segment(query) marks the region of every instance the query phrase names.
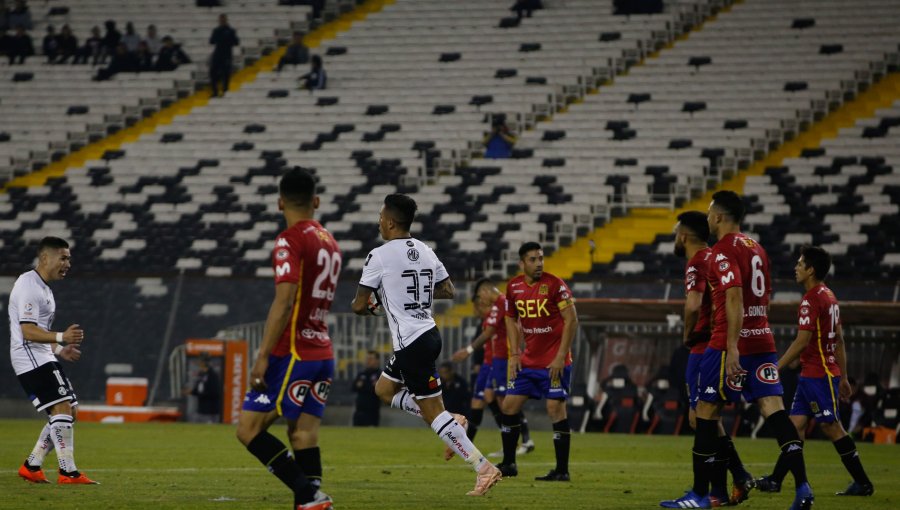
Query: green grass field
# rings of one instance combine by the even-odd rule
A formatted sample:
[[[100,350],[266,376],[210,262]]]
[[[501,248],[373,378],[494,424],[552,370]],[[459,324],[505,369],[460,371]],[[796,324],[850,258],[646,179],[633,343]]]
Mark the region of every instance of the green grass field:
[[[323,429],[321,436],[326,491],[334,497],[336,509],[606,509],[655,508],[659,500],[678,496],[690,484],[690,438],[590,434],[572,436],[571,484],[546,484],[532,479],[552,467],[553,449],[549,432],[536,432],[537,451],[519,459],[520,477],[504,480],[484,499],[464,496],[473,487],[474,475],[459,458],[447,463],[441,460],[442,444],[424,425],[421,429],[355,429],[339,427]],[[0,429],[0,508],[112,509],[289,509],[292,501],[286,489],[235,441],[232,427],[221,425],[163,424],[78,424],[76,428],[76,459],[80,469],[103,484],[95,486],[32,485],[17,478],[15,471],[29,452],[42,425],[39,421],[1,420]],[[817,495],[814,509],[900,509],[900,451],[897,446],[862,444],[860,450],[865,467],[876,486],[875,497],[846,499],[832,496],[850,480],[830,443],[812,440],[806,448],[809,476]],[[754,475],[769,472],[778,450],[772,439],[739,439],[736,445]],[[741,507],[757,509],[787,509],[792,499],[793,483],[789,479],[782,494],[754,494]],[[500,448],[499,433],[486,429],[475,441],[485,454]],[[52,452],[44,465],[55,481],[56,456]],[[282,436],[282,425],[275,432]]]

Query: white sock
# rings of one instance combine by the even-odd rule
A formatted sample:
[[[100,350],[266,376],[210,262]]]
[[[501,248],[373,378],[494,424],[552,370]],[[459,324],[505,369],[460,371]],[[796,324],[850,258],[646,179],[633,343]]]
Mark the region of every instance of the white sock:
[[[451,449],[478,472],[487,461],[486,459],[466,435],[466,431],[454,418],[449,412],[443,411],[431,424],[432,428],[445,443]]]
[[[50,427],[48,422],[44,426],[33,450],[27,459],[28,465],[32,467],[41,467],[44,459],[48,452],[54,448],[53,442],[50,436]]]
[[[420,409],[413,396],[409,391],[404,389],[394,395],[390,407],[402,410],[415,417],[422,418],[422,414]]]
[[[78,471],[74,461],[74,433],[73,426],[74,420],[71,415],[59,414],[50,417],[50,433],[57,454],[60,470],[67,473],[72,473]]]

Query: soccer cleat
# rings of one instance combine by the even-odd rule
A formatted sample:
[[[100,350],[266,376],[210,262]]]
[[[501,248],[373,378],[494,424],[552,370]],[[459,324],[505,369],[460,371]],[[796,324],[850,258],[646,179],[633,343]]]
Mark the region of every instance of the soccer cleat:
[[[330,496],[319,490],[317,490],[312,501],[305,503],[298,504],[295,510],[329,510],[333,509],[333,502]]]
[[[29,482],[34,483],[50,483],[46,477],[43,471],[39,468],[33,471],[29,469],[23,464],[18,471],[18,476]]]
[[[861,484],[854,481],[847,487],[844,491],[835,493],[838,496],[872,496],[874,493],[874,486],[871,484]]]
[[[456,422],[465,429],[467,429],[467,421],[466,417],[460,414],[451,413]],[[454,450],[448,446],[445,447],[444,456],[445,461],[451,460],[455,454]]]
[[[534,451],[535,447],[535,443],[531,440],[525,442],[518,447],[516,451],[517,455],[523,455]]]
[[[535,477],[535,481],[547,481],[570,482],[570,476],[568,472],[563,473],[559,472],[552,468],[547,474],[543,476],[539,476]]]
[[[667,500],[659,502],[659,506],[665,508],[673,508],[677,509],[686,508],[710,508],[707,506],[701,506],[705,499],[706,504],[709,505],[707,497],[700,497],[691,490],[685,493],[685,495],[679,498],[672,500]]]
[[[772,475],[765,475],[758,478],[754,481],[754,488],[761,492],[775,493],[779,493],[781,490],[781,483],[772,478]]]
[[[715,508],[720,507],[729,506],[729,500],[727,494],[718,495],[710,494],[701,500],[701,508]]]
[[[468,496],[483,496],[498,482],[502,479],[502,474],[500,470],[492,464],[486,461],[485,463],[479,471],[476,478],[476,484],[472,491],[467,493]]]
[[[730,501],[731,505],[736,505],[748,499],[750,491],[754,488],[755,482],[751,475],[748,473],[745,478],[733,481],[732,490]]]
[[[808,483],[804,483],[796,488],[796,496],[789,510],[810,510],[814,501],[814,497],[811,489]]]
[[[506,464],[501,463],[496,466],[501,472],[503,477],[516,477],[518,474],[517,465],[514,463]]]
[[[71,476],[60,473],[58,477],[57,484],[99,484],[99,482],[90,479],[82,473],[80,473],[74,476]]]

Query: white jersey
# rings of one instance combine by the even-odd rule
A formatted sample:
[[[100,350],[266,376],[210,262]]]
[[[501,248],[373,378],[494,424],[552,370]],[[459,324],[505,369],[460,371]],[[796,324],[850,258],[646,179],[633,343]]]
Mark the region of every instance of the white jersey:
[[[368,255],[359,284],[376,292],[379,301],[386,313],[393,339],[393,349],[397,351],[408,346],[424,333],[436,326],[432,313],[433,296],[435,285],[448,279],[449,275],[441,261],[436,256],[431,248],[413,237],[392,240],[371,251]]]
[[[52,361],[57,361],[53,351],[55,344],[49,343],[36,343],[24,339],[21,324],[26,323],[32,323],[48,331],[51,330],[55,312],[55,301],[52,291],[35,269],[21,275],[16,281],[10,294],[8,310],[10,323],[10,356],[14,370],[17,375],[33,370],[42,365]]]

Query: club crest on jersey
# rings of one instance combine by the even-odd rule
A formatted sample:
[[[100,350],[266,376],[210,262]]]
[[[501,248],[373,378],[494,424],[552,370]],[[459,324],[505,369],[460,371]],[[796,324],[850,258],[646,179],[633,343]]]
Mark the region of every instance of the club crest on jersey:
[[[756,372],[756,376],[759,381],[769,384],[777,384],[779,381],[779,375],[777,366],[772,363],[764,363],[757,368]]]
[[[418,260],[420,256],[418,251],[414,248],[410,248],[407,252],[407,256],[409,260],[414,262]]]
[[[539,295],[547,295],[549,294],[549,290],[548,285],[544,284],[543,284],[539,287]]]
[[[801,315],[808,315],[809,313],[809,308],[805,307],[802,307],[800,310]]]
[[[289,255],[289,252],[285,249],[281,249],[277,251],[276,255],[276,259],[281,260],[287,259]]]
[[[718,267],[720,269],[718,270],[722,272],[727,271],[730,266],[728,262],[726,261],[721,261]]]
[[[750,248],[754,247],[755,243],[753,239],[749,238],[743,238],[742,241],[746,247]]]

